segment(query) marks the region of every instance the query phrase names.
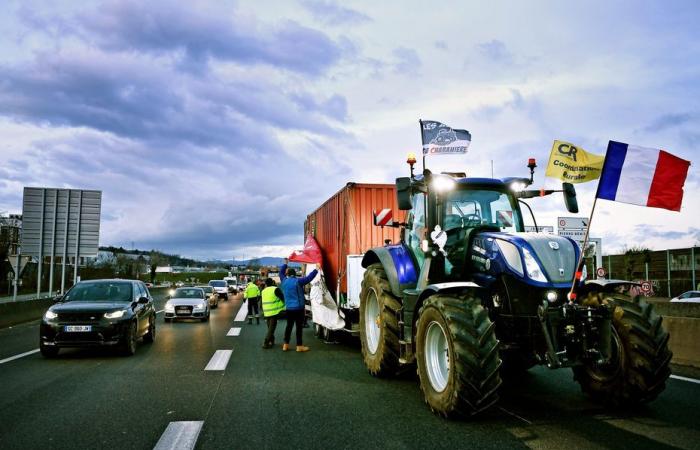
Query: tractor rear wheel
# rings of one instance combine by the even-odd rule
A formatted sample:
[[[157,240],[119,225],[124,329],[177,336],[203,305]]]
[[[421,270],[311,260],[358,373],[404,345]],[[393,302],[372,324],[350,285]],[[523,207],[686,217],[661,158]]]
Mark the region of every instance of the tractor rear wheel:
[[[574,378],[581,386],[582,390],[595,400],[611,406],[630,406],[654,400],[665,388],[665,383],[671,373],[669,366],[672,354],[668,347],[669,333],[662,327],[662,319],[645,300],[639,297],[632,298],[621,294],[602,294],[603,301],[613,305],[612,361],[604,366],[591,365],[574,367]]]
[[[461,416],[470,416],[486,409],[494,404],[498,399],[498,389],[501,385],[500,368],[501,363],[495,331],[495,324],[489,319],[487,311],[478,299],[470,295],[445,295],[437,294],[427,299],[420,310],[417,327],[416,350],[417,369],[421,388],[426,402],[433,412],[446,417]]]
[[[395,375],[399,366],[399,329],[397,313],[401,306],[399,300],[393,296],[385,271],[380,263],[376,263],[369,266],[365,272],[362,284],[360,303],[360,335],[363,360],[369,372],[375,376],[388,376]]]

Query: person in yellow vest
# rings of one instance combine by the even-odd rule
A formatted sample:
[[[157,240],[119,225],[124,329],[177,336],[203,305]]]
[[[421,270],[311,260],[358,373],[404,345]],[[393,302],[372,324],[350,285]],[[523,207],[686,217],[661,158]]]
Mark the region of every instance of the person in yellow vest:
[[[285,308],[284,300],[282,292],[275,284],[274,280],[268,277],[265,281],[265,287],[262,292],[262,311],[268,327],[266,336],[262,348],[265,349],[273,348],[275,339],[274,334],[276,329],[278,317],[279,315]]]
[[[260,290],[256,284],[251,279],[245,288],[244,294],[244,298],[248,303],[248,324],[253,324],[251,323],[254,316],[258,325],[260,323],[259,316],[259,310]]]

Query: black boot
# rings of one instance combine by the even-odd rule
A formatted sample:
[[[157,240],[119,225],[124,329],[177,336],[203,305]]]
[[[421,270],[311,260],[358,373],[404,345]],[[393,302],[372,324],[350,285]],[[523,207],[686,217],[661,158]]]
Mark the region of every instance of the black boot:
[[[256,324],[259,325],[260,323],[260,321],[259,317],[256,317]]]

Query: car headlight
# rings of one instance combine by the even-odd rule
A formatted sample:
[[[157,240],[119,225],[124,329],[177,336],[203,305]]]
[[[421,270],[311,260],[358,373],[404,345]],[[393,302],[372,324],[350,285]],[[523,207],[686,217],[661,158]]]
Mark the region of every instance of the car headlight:
[[[58,314],[57,314],[50,310],[49,310],[45,312],[44,319],[49,320],[50,320],[54,319],[58,317]]]
[[[166,302],[165,306],[164,308],[166,312],[172,312],[174,311],[174,307],[170,302]]]
[[[125,310],[119,310],[114,312],[106,313],[105,312],[104,317],[108,319],[114,319],[123,317],[125,313]]]
[[[527,248],[522,248],[523,252],[526,269],[529,278],[535,281],[542,282],[547,282],[547,278],[545,276],[541,267],[534,257]]]
[[[196,304],[194,307],[195,310],[202,310],[206,308],[206,307],[205,303],[199,303],[201,304]]]

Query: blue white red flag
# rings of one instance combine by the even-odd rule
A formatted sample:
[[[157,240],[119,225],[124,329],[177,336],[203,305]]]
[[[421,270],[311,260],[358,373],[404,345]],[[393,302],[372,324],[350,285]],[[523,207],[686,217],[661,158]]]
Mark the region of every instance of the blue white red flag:
[[[663,150],[646,148],[613,141],[609,141],[608,147],[598,187],[597,198],[638,205],[680,211],[683,195],[683,189],[690,163]]]

